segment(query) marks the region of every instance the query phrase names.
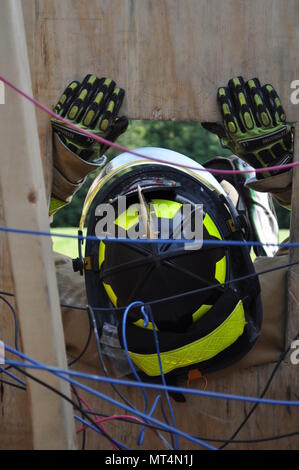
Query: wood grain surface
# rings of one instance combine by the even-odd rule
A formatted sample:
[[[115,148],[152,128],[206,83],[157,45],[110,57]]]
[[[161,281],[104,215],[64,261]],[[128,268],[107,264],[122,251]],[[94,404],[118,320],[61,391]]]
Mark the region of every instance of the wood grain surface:
[[[234,75],[242,75],[246,78],[257,76],[264,82],[271,82],[279,91],[290,121],[298,121],[298,108],[290,102],[290,82],[299,77],[298,46],[299,42],[298,13],[299,6],[297,0],[221,0],[22,0],[34,96],[48,106],[53,106],[65,86],[73,79],[80,79],[89,72],[114,78],[128,92],[123,110],[131,118],[213,121],[218,119],[215,96],[216,89]],[[174,404],[177,425],[182,429],[197,436],[228,438],[253,406],[245,403],[188,396],[186,404]],[[0,448],[30,448],[32,444],[32,432],[29,425],[30,408],[23,392],[5,388],[5,394],[0,405]],[[251,439],[298,430],[299,421],[297,409],[288,407],[273,407],[261,405],[238,437]],[[215,391],[256,396],[260,394],[274,366],[270,364],[240,371],[225,371],[209,378],[208,388]],[[273,399],[298,399],[298,367],[291,366],[288,356],[276,376],[268,393]],[[38,111],[37,115],[44,172],[48,193],[51,183],[51,135],[48,117]],[[298,329],[297,270],[292,269],[289,288],[291,293],[287,338],[293,337]],[[0,245],[1,289],[14,290],[6,238],[1,235]],[[131,447],[136,449],[137,427],[116,422],[106,425],[111,434]],[[229,448],[258,449],[295,449],[299,447],[298,436],[280,441],[260,444],[233,445]],[[113,414],[121,411],[101,400],[88,397],[90,404],[99,412]],[[107,442],[88,430],[87,448],[110,448]],[[154,434],[147,430],[144,448],[159,449],[164,447]],[[138,408],[144,408],[140,390],[122,389]],[[4,338],[13,341],[13,324],[10,318],[5,323]],[[98,366],[92,367],[83,360],[77,368],[87,372],[100,372]],[[297,209],[293,215],[293,239],[298,241]],[[101,392],[117,397],[108,385],[96,385]],[[180,438],[181,449],[195,449],[195,445]],[[293,207],[298,208],[299,194],[294,190]],[[0,302],[0,316],[8,317],[4,305]],[[199,380],[191,385],[200,389],[204,384]],[[293,176],[297,188],[299,171]],[[88,332],[82,330],[82,339]]]

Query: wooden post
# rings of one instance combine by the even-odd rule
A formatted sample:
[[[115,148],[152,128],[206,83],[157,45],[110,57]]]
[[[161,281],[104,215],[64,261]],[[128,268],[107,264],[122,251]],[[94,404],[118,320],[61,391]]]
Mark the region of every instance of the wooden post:
[[[46,237],[18,235],[10,233],[7,237],[12,269],[22,344],[24,352],[42,362],[56,365],[63,368],[67,367],[62,325],[60,311],[57,286],[51,250],[51,240]],[[37,230],[49,230],[49,223],[35,112],[34,107],[14,92],[6,88],[5,104],[0,106],[0,125],[1,159],[0,184],[4,217],[7,227],[19,227]],[[72,408],[65,400],[29,379],[27,384],[31,410],[30,416],[33,436],[33,448],[38,449],[74,449],[74,424]],[[0,28],[0,43],[1,73],[32,95],[32,91],[21,3],[21,0],[6,0],[1,3]],[[70,396],[69,386],[63,381],[46,373],[36,372],[35,376],[40,378],[66,395]]]
[[[299,264],[290,268],[289,273],[289,283],[288,294],[289,306],[287,327],[286,336],[286,342],[288,346],[298,332],[299,334]],[[298,218],[299,210],[299,169],[297,166],[293,171],[292,197],[291,212],[290,242],[299,242],[299,216]],[[299,124],[295,124],[295,154],[294,161],[299,162]],[[299,249],[292,249],[290,252],[290,262],[294,262],[299,261]],[[299,376],[299,369],[296,376],[298,384]],[[299,108],[298,110],[298,120],[299,118]],[[297,366],[293,365],[293,369]]]

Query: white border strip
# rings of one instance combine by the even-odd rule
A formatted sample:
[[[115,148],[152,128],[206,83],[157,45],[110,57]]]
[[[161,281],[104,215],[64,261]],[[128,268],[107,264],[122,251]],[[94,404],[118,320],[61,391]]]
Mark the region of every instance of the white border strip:
[[[2,81],[0,81],[0,105],[3,104],[5,104],[5,89],[4,82]]]

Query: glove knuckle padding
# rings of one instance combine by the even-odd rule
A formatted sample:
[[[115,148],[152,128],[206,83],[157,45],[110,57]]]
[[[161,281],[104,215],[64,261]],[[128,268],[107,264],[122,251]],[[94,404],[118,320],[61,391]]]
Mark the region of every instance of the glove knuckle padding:
[[[82,184],[86,176],[91,172],[102,167],[106,160],[103,154],[110,146],[102,144],[80,132],[80,128],[89,130],[96,135],[101,135],[111,141],[115,140],[128,128],[128,120],[124,117],[117,119],[117,115],[122,104],[125,94],[123,89],[116,87],[116,83],[109,78],[98,78],[94,75],[88,74],[81,83],[77,81],[71,82],[65,90],[55,108],[57,114],[70,120],[78,126],[79,130],[73,130],[68,125],[55,118],[51,119],[54,137],[54,147],[53,196],[62,201],[69,201],[71,197]]]
[[[286,116],[278,95],[271,84],[267,84],[262,87],[258,79],[254,78],[245,83],[242,77],[235,77],[228,82],[228,86],[219,88],[217,96],[226,135],[224,139],[227,147],[234,153],[242,158],[255,168],[265,168],[265,172],[261,177],[270,176],[266,171],[267,166],[271,166],[289,163],[293,157],[293,136],[291,126],[286,123]]]

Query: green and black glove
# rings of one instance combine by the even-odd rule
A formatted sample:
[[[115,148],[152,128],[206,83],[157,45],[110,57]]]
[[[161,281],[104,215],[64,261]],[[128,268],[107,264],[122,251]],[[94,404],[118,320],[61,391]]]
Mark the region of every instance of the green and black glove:
[[[278,95],[272,85],[269,84],[262,86],[257,78],[252,79],[245,83],[242,77],[237,77],[230,80],[227,87],[219,87],[217,97],[223,121],[223,126],[216,123],[203,123],[204,128],[218,135],[223,146],[230,149],[233,153],[251,165],[255,169],[291,163],[293,158],[293,129],[286,121],[286,116]],[[270,176],[270,172],[257,173],[258,179]],[[282,171],[271,172],[272,176]]]
[[[117,117],[125,96],[125,91],[117,86],[115,82],[108,78],[98,78],[94,75],[88,74],[81,83],[77,81],[71,82],[63,93],[54,110],[59,115],[75,124],[80,128],[87,130],[110,141],[114,141],[128,128],[128,119],[124,117]],[[70,201],[72,196],[82,185],[86,176],[91,172],[104,166],[107,160],[104,153],[110,146],[101,144],[68,126],[53,117],[51,121],[54,139],[53,174],[52,194],[50,206],[50,215],[54,213],[57,209]]]

